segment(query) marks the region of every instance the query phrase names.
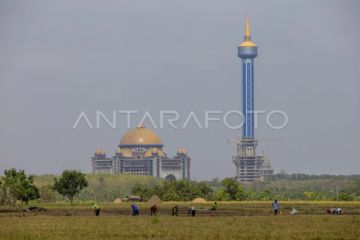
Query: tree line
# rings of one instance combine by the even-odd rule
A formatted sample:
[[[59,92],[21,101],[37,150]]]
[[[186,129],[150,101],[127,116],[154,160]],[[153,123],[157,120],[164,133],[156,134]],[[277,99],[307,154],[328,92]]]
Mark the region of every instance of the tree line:
[[[147,187],[140,184],[135,185],[132,191],[133,194],[141,196],[145,200],[149,199],[152,195],[157,195],[165,201],[188,201],[197,197],[201,197],[207,200],[218,201],[232,201],[257,200],[261,201],[278,199],[283,201],[290,200],[332,200],[345,201],[360,200],[360,177],[346,188],[337,192],[338,193],[326,192],[322,189],[314,190],[294,191],[285,191],[281,189],[268,189],[258,190],[252,185],[244,185],[238,182],[233,178],[226,178],[221,181],[217,179],[205,182],[200,182],[181,180],[166,180],[161,184],[151,187]]]
[[[22,204],[28,205],[29,201],[34,200],[40,199],[40,192],[38,187],[34,183],[34,178],[32,175],[28,176],[25,173],[25,171],[12,168],[4,171],[4,176],[1,177],[0,182],[0,205],[16,205],[16,201],[21,201]],[[88,182],[85,178],[85,175],[80,172],[73,170],[65,170],[60,178],[54,178],[54,183],[51,187],[51,190],[57,192],[63,196],[69,199],[72,205],[75,196],[84,188],[88,186]]]
[[[153,195],[157,195],[164,201],[190,201],[198,197],[213,201],[271,200],[275,199],[282,200],[340,200],[345,201],[360,200],[360,178],[353,177],[351,184],[341,189],[336,189],[335,193],[316,187],[311,189],[307,187],[297,189],[298,191],[292,190],[292,186],[290,181],[297,181],[293,178],[306,178],[311,181],[310,177],[304,175],[292,176],[274,176],[274,180],[269,180],[262,182],[244,185],[238,182],[234,178],[216,179],[209,181],[196,181],[169,179],[171,180],[158,180],[151,178],[144,179],[136,183],[130,182],[126,176],[121,177],[122,185],[110,185],[107,179],[118,182],[119,178],[112,178],[115,176],[103,175],[93,177],[87,176],[80,172],[72,170],[65,170],[60,177],[53,177],[51,183],[38,187],[34,182],[35,177],[31,175],[28,176],[23,170],[7,169],[0,178],[0,205],[15,205],[18,201],[22,204],[28,204],[30,200],[41,201],[56,202],[55,194],[59,195],[73,203],[74,199],[89,201],[95,200],[112,202],[115,198],[123,197],[131,193],[135,195],[139,195],[145,201]],[[285,181],[286,187],[279,188],[276,184],[275,178]],[[120,192],[119,188],[128,190]],[[93,183],[90,186],[87,178]],[[314,182],[311,186],[317,185]]]

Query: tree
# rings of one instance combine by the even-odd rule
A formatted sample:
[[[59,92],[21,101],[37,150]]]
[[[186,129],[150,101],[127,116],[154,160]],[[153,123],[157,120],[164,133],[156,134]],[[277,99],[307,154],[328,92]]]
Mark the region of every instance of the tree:
[[[238,190],[235,196],[236,200],[242,201],[247,199],[248,197],[248,193],[244,191],[245,190],[241,187],[240,183],[238,189]]]
[[[340,192],[338,198],[339,201],[351,201],[355,200],[356,196],[356,194],[352,193],[354,194],[350,194],[345,192]]]
[[[157,185],[153,187],[146,187],[140,184],[135,184],[132,190],[132,193],[141,196],[145,200],[149,199],[154,194],[158,196],[165,201],[190,201],[197,197],[201,197],[209,200],[214,198],[213,193],[213,188],[209,187],[207,183],[203,182],[196,182],[185,180],[175,180],[171,179],[169,180],[165,180],[161,185]]]
[[[27,185],[22,189],[20,193],[20,197],[19,197],[22,202],[25,202],[26,205],[28,205],[28,202],[31,200],[39,199],[40,198],[40,194],[39,190],[36,186],[31,183],[27,183]]]
[[[143,199],[145,200],[149,199],[153,194],[154,196],[154,190],[147,187],[138,183],[136,183],[133,188],[131,192],[132,192],[132,194],[139,196]]]
[[[237,179],[231,178],[226,178],[221,181],[221,182],[224,188],[225,193],[229,194],[230,200],[236,200],[237,194],[239,190],[240,186],[240,184],[235,180]]]
[[[200,193],[200,196],[208,200],[213,200],[215,198],[214,191],[209,185],[208,183],[204,182],[198,182],[200,183],[196,183],[196,185]]]
[[[5,196],[5,192],[3,190],[2,184],[3,184],[1,180],[1,177],[0,179],[0,205],[3,205],[4,204],[6,200]]]
[[[2,184],[1,185],[1,203],[7,203],[12,205],[16,205],[16,200],[20,200],[27,205],[30,200],[34,200],[40,198],[39,189],[34,185],[34,181],[33,176],[27,176],[23,170],[17,170],[13,168],[4,171],[4,175],[1,180]]]
[[[217,193],[217,200],[224,201],[230,201],[231,199],[230,195],[224,190],[226,189],[220,189]]]
[[[65,197],[67,197],[70,201],[72,206],[73,204],[73,200],[75,195],[76,195],[84,188],[88,186],[88,183],[86,179],[85,180],[85,175],[80,172],[73,170],[67,170],[63,171],[62,175],[59,179],[55,178],[54,179],[54,184],[52,187],[53,190],[56,191]]]

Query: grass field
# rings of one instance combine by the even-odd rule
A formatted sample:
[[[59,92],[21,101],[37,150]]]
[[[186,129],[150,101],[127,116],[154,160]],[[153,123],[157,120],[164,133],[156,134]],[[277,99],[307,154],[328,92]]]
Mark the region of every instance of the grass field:
[[[110,204],[102,204],[102,213],[100,217],[94,217],[89,205],[77,205],[72,207],[63,204],[41,205],[49,210],[44,213],[26,213],[18,209],[2,208],[0,214],[0,239],[143,239],[180,239],[184,240],[191,239],[359,239],[360,233],[360,202],[285,202],[281,203],[283,211],[281,215],[274,217],[269,210],[269,202],[220,202],[216,217],[211,217],[207,209],[211,204],[197,204],[201,214],[195,217],[187,217],[186,209],[191,203],[161,203],[159,216],[153,217],[149,216],[146,204],[140,204],[141,214],[137,217],[130,216],[129,203],[123,203],[117,206]],[[325,214],[325,209],[330,206],[338,206],[344,208],[346,214],[339,216]],[[169,215],[170,208],[175,204],[179,204],[182,215],[178,217],[173,217]],[[299,210],[299,215],[288,215],[286,210],[295,207]]]

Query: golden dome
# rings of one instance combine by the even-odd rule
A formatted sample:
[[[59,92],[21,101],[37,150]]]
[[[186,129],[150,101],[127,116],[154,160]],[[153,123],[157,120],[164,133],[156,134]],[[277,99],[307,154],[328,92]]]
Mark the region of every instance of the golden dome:
[[[96,149],[95,154],[96,155],[106,155],[105,151],[101,149]]]
[[[243,47],[254,47],[257,45],[251,41],[245,41],[243,42],[238,46]]]
[[[152,130],[143,126],[141,126],[127,132],[123,137],[120,142],[120,145],[162,145],[162,142],[159,136]]]
[[[124,157],[132,157],[133,155],[132,151],[130,151],[132,150],[127,148],[123,148],[122,147],[121,152]]]
[[[186,155],[187,154],[187,150],[184,148],[178,148],[177,151],[178,154],[182,154]]]
[[[165,157],[165,155],[163,151],[161,149],[157,148],[152,148],[148,149],[144,155],[145,157],[149,157],[153,155],[151,154],[156,154],[162,157]]]

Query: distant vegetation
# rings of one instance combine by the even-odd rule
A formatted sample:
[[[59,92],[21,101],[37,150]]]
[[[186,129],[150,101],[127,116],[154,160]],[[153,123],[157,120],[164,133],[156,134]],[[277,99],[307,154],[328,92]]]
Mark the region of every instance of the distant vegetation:
[[[267,193],[279,199],[286,200],[360,200],[360,175],[351,175],[347,176],[341,175],[336,176],[332,175],[317,175],[295,174],[288,175],[286,174],[277,174],[266,180],[261,182],[255,182],[246,186],[250,193],[251,191],[253,196],[248,199],[258,199],[258,194]]]
[[[319,175],[291,174],[293,175],[280,174],[272,176],[270,179],[247,184],[242,184],[238,183],[232,178],[227,178],[222,180],[216,179],[208,181],[165,180],[149,176],[144,176],[113,174],[84,175],[87,184],[83,185],[83,189],[79,188],[73,196],[74,201],[88,201],[111,202],[118,198],[123,198],[129,195],[139,195],[145,200],[149,199],[153,194],[158,195],[163,201],[189,201],[195,198],[200,197],[210,200],[228,201],[233,200],[241,201],[246,200],[267,200],[278,199],[283,201],[288,200],[339,200],[343,201],[360,200],[360,175],[344,176]],[[23,183],[18,185],[14,184],[16,177],[11,181],[9,170],[0,180],[0,203],[8,205],[13,203],[17,200],[25,202],[31,200],[40,201],[46,203],[66,201],[69,196],[66,194],[61,195],[55,189],[57,176],[51,175],[31,176],[27,177],[23,171],[17,171],[16,174],[11,170],[13,175],[18,174],[19,179],[26,179]],[[68,188],[64,184],[63,188]]]
[[[18,200],[27,205],[29,201],[41,198],[40,197],[39,190],[34,184],[34,180],[33,176],[27,176],[23,170],[10,169],[4,171],[4,176],[1,177],[0,182],[0,205],[15,205],[17,200]]]
[[[135,185],[139,184],[145,187],[152,187],[159,184],[163,180],[149,176],[124,175],[114,174],[98,174],[94,175],[90,174],[84,176],[87,181],[89,185],[76,195],[74,199],[78,201],[88,201],[111,202],[117,198],[122,198],[130,194],[132,190]],[[48,202],[63,201],[67,199],[52,190],[52,186],[54,183],[54,178],[58,176],[50,175],[42,175],[40,176],[36,176],[34,179],[35,184],[39,187],[41,196],[41,202]]]
[[[69,199],[71,203],[72,206],[73,204],[73,200],[76,195],[80,193],[82,189],[88,186],[88,182],[85,178],[84,174],[80,172],[73,170],[65,170],[60,178],[56,178],[54,179],[54,183],[51,187],[51,189],[57,192],[63,196]]]
[[[356,175],[351,176],[311,175],[300,174],[286,175],[283,174],[275,175],[270,179],[249,184],[238,184],[230,180],[222,179],[224,180],[214,179],[211,181],[176,181],[171,182],[149,176],[143,176],[112,174],[110,175],[101,174],[97,175],[85,175],[89,185],[75,199],[85,201],[90,200],[105,201],[110,202],[117,198],[121,198],[131,194],[141,195],[145,201],[153,194],[159,195],[164,200],[173,201],[177,200],[182,201],[187,201],[199,196],[208,200],[271,200],[275,198],[282,200],[360,200],[360,176]],[[49,187],[52,184],[54,176],[48,175],[35,177],[35,183],[40,189],[42,200],[51,202],[55,200],[63,200],[62,196],[52,193]]]
[[[156,195],[160,197],[164,201],[190,201],[198,197],[200,197],[211,200],[215,198],[214,194],[215,194],[214,190],[211,188],[209,184],[202,182],[195,182],[184,180],[164,180],[160,184],[153,186],[147,187],[141,184],[137,184],[133,187],[132,192],[133,194],[141,196],[144,200],[148,200],[152,195]]]

